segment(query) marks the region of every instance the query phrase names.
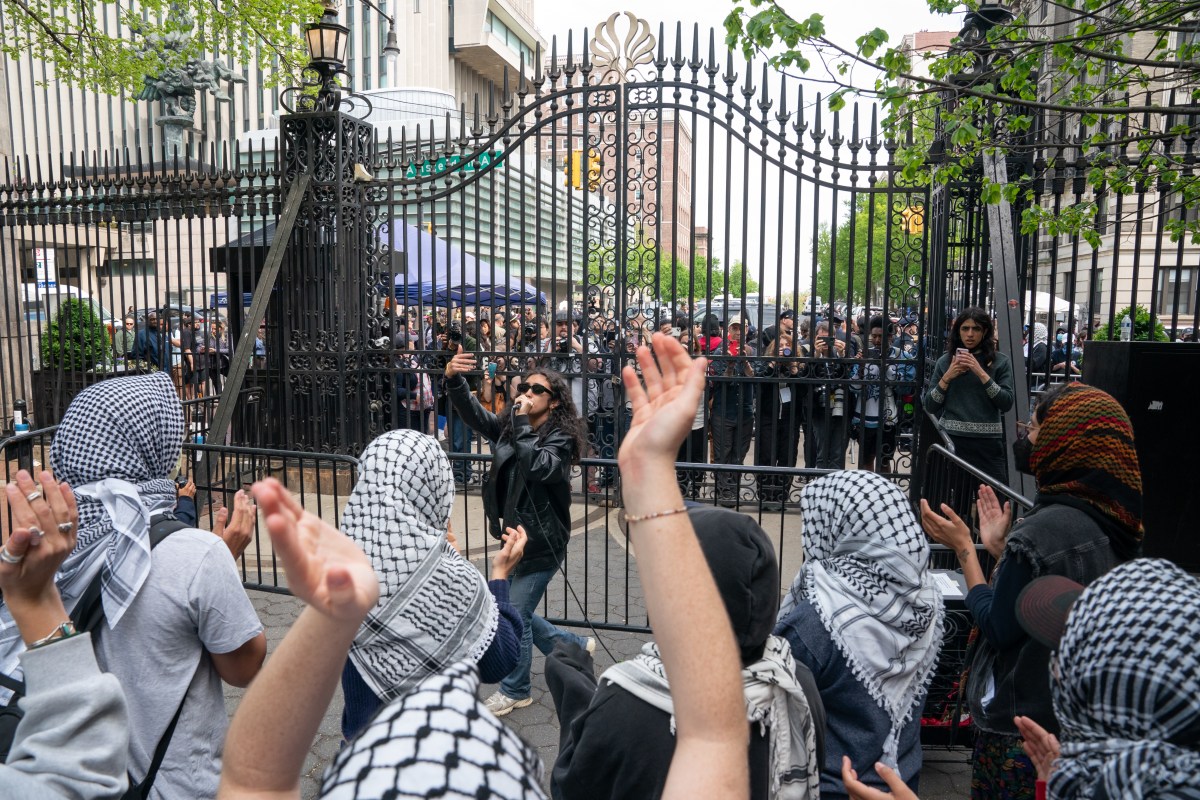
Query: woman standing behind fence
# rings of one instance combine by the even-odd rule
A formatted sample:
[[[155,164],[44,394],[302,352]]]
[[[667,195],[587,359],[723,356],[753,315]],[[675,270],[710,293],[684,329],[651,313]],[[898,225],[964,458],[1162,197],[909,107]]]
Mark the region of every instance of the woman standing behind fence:
[[[1008,463],[1004,445],[1002,415],[1012,408],[1014,400],[1013,374],[1009,358],[996,350],[993,320],[983,308],[969,307],[960,313],[951,327],[945,352],[937,362],[923,400],[926,409],[940,418],[942,427],[953,442],[956,455],[1000,482],[1008,484]]]

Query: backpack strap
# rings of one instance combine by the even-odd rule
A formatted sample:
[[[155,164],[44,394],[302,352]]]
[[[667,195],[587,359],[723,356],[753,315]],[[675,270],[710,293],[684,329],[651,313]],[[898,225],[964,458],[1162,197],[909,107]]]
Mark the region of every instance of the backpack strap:
[[[102,580],[103,568],[89,584],[70,614],[77,631],[82,632],[97,630],[104,618],[102,599]],[[150,530],[151,550],[172,533],[190,526],[179,520],[170,511],[155,516],[151,521]]]
[[[128,775],[129,787],[122,796],[122,800],[144,800],[148,797],[154,781],[164,759],[187,698],[187,689],[170,723],[159,742],[150,765],[146,774],[140,782],[134,782],[132,775]]]

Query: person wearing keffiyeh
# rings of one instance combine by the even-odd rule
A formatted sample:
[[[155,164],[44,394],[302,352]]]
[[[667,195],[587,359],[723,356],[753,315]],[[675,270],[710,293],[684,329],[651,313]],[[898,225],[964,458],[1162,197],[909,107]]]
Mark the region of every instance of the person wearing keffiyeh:
[[[53,438],[50,458],[53,475],[72,486],[79,511],[78,542],[55,579],[67,610],[72,609],[96,574],[101,575],[104,622],[92,633],[99,667],[117,676],[126,693],[130,723],[130,774],[134,782],[145,779],[153,756],[177,711],[178,719],[149,798],[213,797],[217,789],[226,719],[222,682],[245,687],[258,672],[267,651],[262,625],[244,589],[229,547],[217,536],[192,527],[174,531],[150,551],[151,521],[175,507],[175,487],[170,475],[177,464],[185,431],[181,403],[167,373],[107,379],[84,390],[72,401]],[[21,646],[6,609],[0,608],[0,669],[9,673]]]
[[[778,564],[772,544],[763,529],[748,516],[720,508],[695,507],[687,513],[732,625],[741,657],[746,716],[752,725],[748,752],[751,800],[816,800],[824,745],[825,715],[816,683],[808,668],[796,662],[786,641],[771,634],[778,606],[779,588]],[[584,649],[561,644],[546,660],[546,679],[556,707],[560,729],[559,754],[552,773],[552,796],[566,800],[615,800],[628,797],[652,799],[662,795],[674,749],[674,702],[658,644],[649,642],[636,657],[607,669],[596,681],[592,659]]]
[[[348,741],[362,729],[381,705],[407,692],[428,675],[463,660],[479,664],[485,682],[497,682],[510,672],[518,660],[522,628],[519,614],[508,601],[508,582],[502,577],[486,583],[477,568],[457,551],[446,537],[455,493],[450,461],[435,439],[417,431],[397,430],[383,434],[368,445],[361,458],[360,475],[343,514],[342,530],[364,550],[380,578],[380,597],[355,639],[341,679],[346,702],[342,719],[343,734]]]
[[[1101,390],[1081,384],[1067,384],[1043,396],[1025,438],[1018,438],[1012,447],[1017,467],[1036,476],[1038,490],[1034,507],[1013,523],[990,489],[980,488],[980,540],[999,561],[990,585],[985,581],[968,526],[943,504],[943,517],[922,501],[922,518],[929,535],[956,551],[969,589],[966,602],[980,633],[970,665],[966,694],[973,724],[977,728],[971,798],[1034,798],[1037,773],[1022,749],[1014,717],[1025,716],[1055,735],[1060,729],[1051,702],[1049,672],[1050,650],[1023,631],[1016,617],[1017,597],[1036,577],[1059,575],[1086,586],[1122,562],[1138,557],[1143,536],[1141,478],[1130,419],[1116,400]]]
[[[1054,647],[1051,690],[1055,714],[1061,724],[1061,751],[1048,780],[1048,795],[1054,800],[1091,800],[1095,798],[1137,798],[1145,800],[1200,800],[1200,653],[1195,645],[1200,636],[1200,581],[1164,559],[1137,559],[1115,568],[1086,588],[1053,577],[1031,584],[1030,594],[1057,595],[1063,602],[1042,603],[1040,618],[1046,619],[1062,614],[1070,597],[1078,594],[1064,623],[1034,625],[1031,634],[1052,632],[1045,643]],[[1029,610],[1026,595],[1021,596],[1021,612]]]
[[[841,778],[842,754],[848,755],[864,783],[885,789],[873,766],[878,761],[898,770],[914,791],[922,762],[919,736],[920,712],[942,641],[945,606],[929,572],[930,549],[904,493],[893,482],[867,471],[846,471],[829,474],[807,485],[801,498],[805,561],[781,607],[775,633],[789,641],[797,662],[809,666],[816,678],[827,713],[826,754],[821,772],[821,798],[847,797]]]

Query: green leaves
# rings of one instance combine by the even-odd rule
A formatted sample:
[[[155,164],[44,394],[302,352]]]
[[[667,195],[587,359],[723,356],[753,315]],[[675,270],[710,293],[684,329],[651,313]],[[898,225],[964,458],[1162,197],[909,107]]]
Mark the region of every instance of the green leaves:
[[[88,371],[105,362],[111,353],[111,343],[107,327],[94,311],[92,305],[70,297],[62,302],[57,314],[47,327],[41,342],[41,355],[44,366],[74,371]]]
[[[195,60],[232,59],[235,63],[264,69],[266,85],[290,82],[308,59],[299,31],[303,25],[320,17],[322,6],[318,0],[255,0],[246,3],[229,0],[141,0],[134,6],[121,6],[110,0],[99,2],[78,2],[67,0],[0,0],[0,9],[6,21],[0,49],[13,60],[28,54],[50,63],[57,78],[70,84],[112,94],[137,94],[143,87],[145,75],[157,76]]]
[[[1039,3],[1010,4],[1032,9],[988,31],[985,44],[929,54],[888,45],[887,32],[874,27],[848,43],[828,42],[820,15],[793,21],[775,0],[736,0],[727,25],[731,41],[748,53],[767,52],[776,66],[799,65],[806,71],[813,66],[801,52],[821,51],[829,73],[821,76],[836,85],[826,94],[829,111],[843,110],[852,95],[878,100],[884,110],[883,132],[901,145],[891,154],[904,180],[915,185],[958,180],[978,170],[980,156],[990,148],[1020,149],[1021,138],[1043,125],[1037,135],[1063,144],[1063,159],[1087,158],[1086,190],[1075,205],[1056,213],[1043,209],[1030,212],[1022,221],[1027,233],[1079,236],[1095,247],[1100,243],[1091,197],[1102,191],[1123,195],[1142,187],[1156,187],[1200,204],[1200,191],[1181,188],[1191,180],[1179,158],[1200,136],[1200,116],[1186,111],[1167,112],[1164,106],[1200,103],[1200,38],[1176,32],[1196,30],[1195,3],[1176,0],[1064,0],[1046,5],[1053,16],[1042,17]],[[1200,244],[1200,223],[1165,219],[1163,224],[1175,238],[1190,236]],[[985,187],[985,201],[1022,199],[1020,188]],[[956,0],[926,0],[931,11],[949,14],[962,7]],[[967,0],[968,9],[978,9],[980,0]]]

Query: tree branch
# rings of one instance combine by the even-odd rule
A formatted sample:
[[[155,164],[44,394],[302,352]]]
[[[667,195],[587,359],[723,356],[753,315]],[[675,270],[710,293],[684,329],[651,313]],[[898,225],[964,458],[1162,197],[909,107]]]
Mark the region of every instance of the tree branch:
[[[58,32],[53,29],[22,0],[7,0],[21,10],[28,18],[32,22],[42,29],[50,38],[58,46],[69,55],[73,54],[72,50],[60,36]]]

